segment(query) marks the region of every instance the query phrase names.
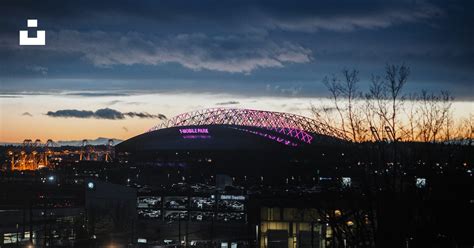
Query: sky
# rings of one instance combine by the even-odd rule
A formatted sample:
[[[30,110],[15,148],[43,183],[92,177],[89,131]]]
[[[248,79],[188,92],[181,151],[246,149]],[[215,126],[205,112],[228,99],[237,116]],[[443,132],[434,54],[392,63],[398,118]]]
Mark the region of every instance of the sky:
[[[458,115],[473,113],[474,89],[474,28],[474,3],[468,0],[430,1],[417,0],[337,1],[178,1],[126,0],[86,1],[39,1],[5,0],[0,2],[0,142],[19,142],[26,138],[35,139],[74,140],[101,137],[125,139],[141,133],[164,120],[180,113],[208,107],[231,107],[264,109],[310,115],[309,107],[311,103],[324,101],[328,94],[322,83],[324,76],[340,72],[344,68],[359,69],[361,90],[368,88],[371,76],[381,74],[386,64],[407,64],[412,70],[404,93],[425,89],[434,92],[447,89],[455,96]],[[35,29],[25,27],[28,18],[38,19],[38,29],[46,30],[46,46],[19,46],[18,32],[25,29],[33,33]]]

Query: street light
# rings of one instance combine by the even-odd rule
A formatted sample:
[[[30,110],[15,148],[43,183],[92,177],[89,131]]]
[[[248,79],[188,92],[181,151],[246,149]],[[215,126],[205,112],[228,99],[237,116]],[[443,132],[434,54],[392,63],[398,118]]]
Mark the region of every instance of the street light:
[[[92,189],[91,190],[95,188],[95,184],[92,182],[88,182],[87,185],[88,189]]]

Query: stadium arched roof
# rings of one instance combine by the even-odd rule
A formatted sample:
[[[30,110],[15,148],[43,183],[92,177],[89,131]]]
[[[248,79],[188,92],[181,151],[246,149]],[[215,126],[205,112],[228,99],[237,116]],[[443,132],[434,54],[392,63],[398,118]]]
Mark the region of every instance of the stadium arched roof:
[[[306,143],[311,144],[315,134],[330,136],[338,138],[343,138],[342,132],[310,118],[299,115],[287,113],[247,109],[225,108],[209,108],[180,114],[148,130],[153,131],[165,128],[185,126],[214,125],[248,126],[261,128],[274,131],[300,140]]]

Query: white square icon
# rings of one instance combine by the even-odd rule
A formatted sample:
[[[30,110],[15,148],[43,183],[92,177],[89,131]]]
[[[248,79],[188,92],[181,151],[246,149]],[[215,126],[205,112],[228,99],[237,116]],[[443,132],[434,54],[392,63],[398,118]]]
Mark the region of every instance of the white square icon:
[[[27,22],[27,27],[31,28],[32,27],[37,27],[38,25],[38,20],[36,19],[28,19]]]
[[[35,37],[30,37],[28,30],[20,30],[19,33],[19,45],[35,45],[33,46],[40,45],[45,45],[46,43],[46,31],[44,30],[37,30],[36,33]],[[36,19],[28,19],[27,22],[27,27],[30,28],[34,28],[38,27],[38,20]]]

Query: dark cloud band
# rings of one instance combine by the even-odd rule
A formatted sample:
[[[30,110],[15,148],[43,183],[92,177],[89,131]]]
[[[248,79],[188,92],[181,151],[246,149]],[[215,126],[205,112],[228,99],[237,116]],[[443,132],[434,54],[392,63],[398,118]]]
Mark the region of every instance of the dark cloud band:
[[[95,111],[85,110],[69,109],[53,111],[48,111],[46,114],[47,116],[61,118],[90,118],[101,119],[116,120],[125,119],[126,117],[137,118],[150,118],[163,120],[167,118],[164,114],[151,114],[144,112],[121,112],[113,109],[107,108],[102,108],[104,109],[99,109]]]
[[[229,101],[225,102],[221,102],[215,104],[217,105],[233,105],[240,104],[240,102],[236,101]]]

